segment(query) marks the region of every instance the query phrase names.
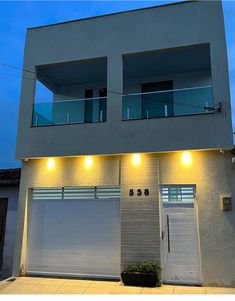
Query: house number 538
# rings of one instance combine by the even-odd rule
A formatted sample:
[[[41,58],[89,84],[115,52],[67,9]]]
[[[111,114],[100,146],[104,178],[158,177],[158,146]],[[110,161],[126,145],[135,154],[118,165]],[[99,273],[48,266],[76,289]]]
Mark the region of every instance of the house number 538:
[[[135,196],[133,195],[141,196],[143,194],[146,196],[150,195],[149,194],[149,189],[145,189],[142,191],[141,189],[137,189],[136,192],[134,189],[130,189],[129,192],[129,196]]]

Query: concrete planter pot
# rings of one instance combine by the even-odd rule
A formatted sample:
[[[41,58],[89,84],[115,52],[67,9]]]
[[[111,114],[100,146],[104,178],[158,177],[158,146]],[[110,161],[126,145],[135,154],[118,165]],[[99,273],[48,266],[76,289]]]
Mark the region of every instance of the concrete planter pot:
[[[122,283],[128,286],[132,286],[151,287],[156,287],[156,286],[160,287],[161,285],[160,280],[157,274],[155,273],[149,273],[131,272],[122,272],[121,275]]]

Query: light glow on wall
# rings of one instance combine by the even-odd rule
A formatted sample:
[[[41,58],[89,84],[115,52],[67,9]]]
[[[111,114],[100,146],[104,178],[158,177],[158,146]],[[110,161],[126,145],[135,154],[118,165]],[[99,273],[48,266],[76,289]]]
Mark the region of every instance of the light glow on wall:
[[[190,166],[192,163],[192,154],[188,151],[186,151],[182,153],[181,157],[181,161],[184,166]]]
[[[91,168],[92,164],[92,157],[90,156],[86,156],[85,159],[85,166],[87,169]]]
[[[141,161],[141,158],[140,154],[133,154],[132,159],[133,164],[135,165],[139,165]]]
[[[53,158],[48,158],[47,165],[48,169],[50,169],[50,170],[54,168],[55,166],[55,162]]]

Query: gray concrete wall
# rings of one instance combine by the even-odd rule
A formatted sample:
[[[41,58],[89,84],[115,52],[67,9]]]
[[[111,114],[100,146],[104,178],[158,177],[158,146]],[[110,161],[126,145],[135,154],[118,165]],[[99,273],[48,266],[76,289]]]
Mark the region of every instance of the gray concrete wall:
[[[3,256],[3,263],[2,270],[0,278],[3,279],[10,277],[12,273],[13,260],[16,229],[17,215],[18,197],[19,191],[19,187],[13,187],[15,186],[11,187],[0,187],[0,198],[7,198],[8,200],[7,216],[6,223]]]
[[[52,127],[30,128],[34,100],[35,88],[34,81],[23,80],[22,84],[16,154],[17,158],[26,158],[56,156],[72,156],[88,154],[111,154],[135,152],[148,152],[167,151],[187,149],[202,149],[231,148],[233,144],[232,139],[231,114],[226,51],[222,6],[220,1],[190,1],[184,3],[164,6],[95,18],[27,30],[24,63],[24,68],[35,71],[35,66],[103,57],[107,57],[107,83],[108,93],[107,122],[98,124],[88,124],[64,125]],[[221,103],[226,114],[210,114],[191,116],[122,122],[123,63],[122,56],[126,54],[193,45],[206,43],[210,44],[211,71],[215,108]],[[95,47],[91,47],[91,41]]]
[[[235,207],[234,203],[235,197],[235,167],[231,162],[231,155],[228,151],[224,155],[217,151],[192,151],[192,164],[185,166],[181,160],[182,152],[150,154],[141,154],[141,163],[134,168],[131,155],[125,155],[121,157],[121,175],[120,171],[120,162],[118,156],[94,157],[94,166],[89,170],[85,168],[83,158],[56,158],[54,170],[47,170],[47,159],[30,160],[23,164],[21,179],[18,220],[13,274],[17,276],[22,265],[24,272],[27,253],[27,212],[28,192],[30,187],[54,187],[88,185],[117,185],[121,183],[122,187],[121,213],[122,229],[122,265],[135,261],[148,258],[156,260],[160,259],[160,226],[158,214],[159,206],[158,185],[165,184],[196,184],[198,212],[203,285],[228,286],[235,286]],[[231,195],[233,202],[233,211],[224,213],[221,208],[221,197],[225,195]],[[150,197],[128,197],[129,189],[146,188],[150,189]],[[144,223],[146,229],[141,229]]]

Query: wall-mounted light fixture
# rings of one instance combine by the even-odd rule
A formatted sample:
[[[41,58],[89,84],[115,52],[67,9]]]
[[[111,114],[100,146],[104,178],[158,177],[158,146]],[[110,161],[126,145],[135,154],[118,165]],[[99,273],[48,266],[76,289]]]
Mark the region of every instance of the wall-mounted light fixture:
[[[132,159],[132,163],[135,165],[139,165],[141,161],[141,157],[140,154],[133,154]]]
[[[85,159],[85,166],[87,169],[91,168],[92,164],[92,160],[93,161],[91,156],[86,156]]]
[[[181,158],[181,163],[185,166],[190,166],[192,163],[192,156],[191,152],[187,151],[186,151],[182,153]]]
[[[55,166],[55,160],[52,158],[48,158],[47,163],[48,170],[49,168],[50,170],[54,168]]]

